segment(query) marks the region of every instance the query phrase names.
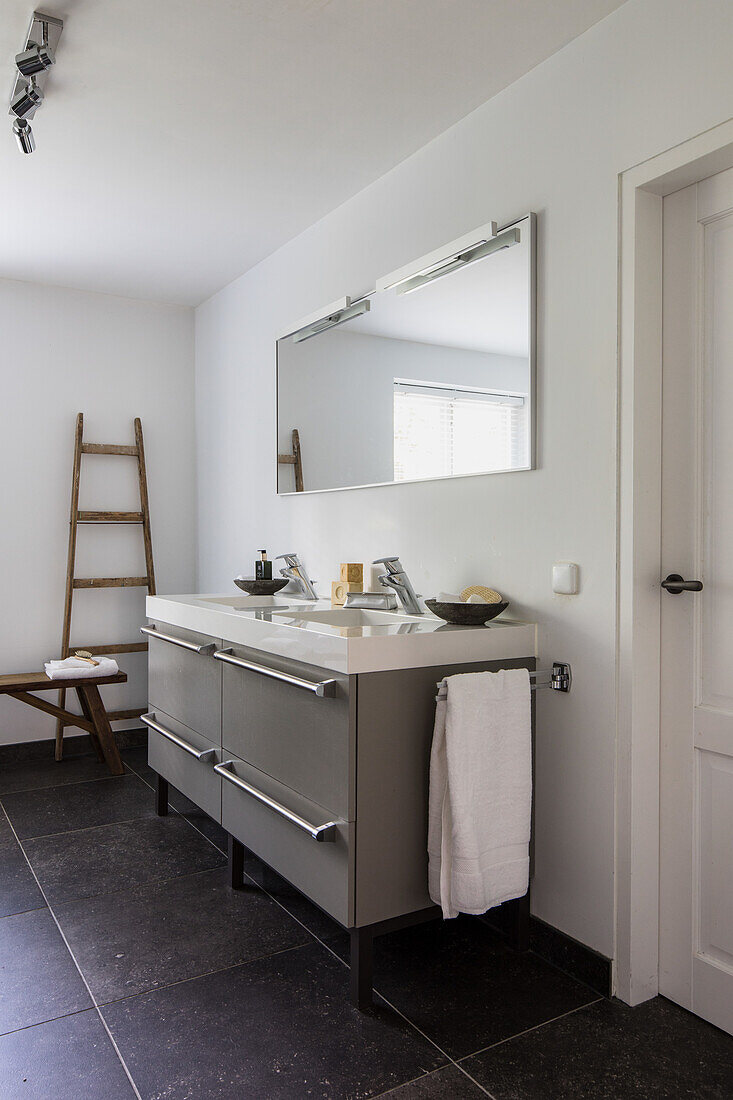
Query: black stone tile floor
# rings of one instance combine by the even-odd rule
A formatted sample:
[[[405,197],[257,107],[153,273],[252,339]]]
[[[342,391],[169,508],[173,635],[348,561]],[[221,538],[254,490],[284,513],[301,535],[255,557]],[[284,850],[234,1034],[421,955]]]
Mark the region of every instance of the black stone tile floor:
[[[634,1009],[598,994],[534,954],[518,955],[482,920],[437,921],[381,937],[375,942],[375,1006],[362,1014],[348,1000],[347,939],[342,929],[249,853],[242,890],[228,888],[225,832],[178,792],[171,790],[171,811],[165,819],[154,816],[153,776],[143,748],[125,750],[126,776],[111,779],[92,757],[77,754],[58,765],[43,759],[5,764],[0,773],[0,1097],[4,1100],[172,1100],[389,1097],[393,1100],[573,1100],[641,1098],[728,1098],[733,1096],[733,1038],[660,997]]]

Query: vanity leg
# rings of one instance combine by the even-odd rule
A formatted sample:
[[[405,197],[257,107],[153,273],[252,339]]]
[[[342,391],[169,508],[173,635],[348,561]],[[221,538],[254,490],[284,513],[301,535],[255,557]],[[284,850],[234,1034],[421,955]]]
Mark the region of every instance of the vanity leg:
[[[244,862],[245,850],[244,845],[231,835],[228,836],[228,863],[230,878],[230,885],[232,889],[242,889],[244,885],[243,881],[244,869]]]
[[[352,1005],[360,1009],[365,1009],[372,1006],[373,966],[373,929],[369,926],[350,929],[350,963],[351,967],[350,984],[350,997]]]
[[[529,889],[525,895],[514,902],[513,925],[511,939],[514,949],[520,952],[527,952],[530,947],[530,896]]]
[[[161,775],[157,773],[156,784],[156,812],[158,816],[164,816],[168,814],[168,808],[169,786],[168,781]]]

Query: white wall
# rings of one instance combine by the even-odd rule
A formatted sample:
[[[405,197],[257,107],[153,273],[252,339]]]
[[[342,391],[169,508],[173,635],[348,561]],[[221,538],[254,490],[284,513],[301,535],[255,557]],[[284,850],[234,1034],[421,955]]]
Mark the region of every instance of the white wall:
[[[278,431],[280,453],[291,452],[293,427],[299,430],[305,490],[391,482],[394,474],[394,378],[401,378],[528,393],[529,372],[527,359],[400,339],[395,339],[337,328],[296,345],[288,340],[279,344]],[[284,492],[294,491],[294,467],[281,465],[278,483]]]
[[[195,471],[193,437],[193,318],[192,310],[0,279],[0,565],[2,572],[2,628],[0,632],[0,673],[32,671],[59,654],[62,626],[73,449],[76,413],[84,412],[86,442],[134,443],[132,418],[141,416],[145,441],[156,574],[160,592],[189,591],[195,586]],[[85,644],[141,640],[137,629],[144,620],[144,588],[75,592],[72,643]],[[141,527],[83,525],[78,529],[77,574],[83,576],[145,575]],[[82,459],[81,509],[138,509],[135,459],[88,455]],[[0,744],[53,737],[56,720],[13,700],[0,696]],[[130,675],[130,684],[102,689],[108,706],[119,709],[146,704],[146,654],[120,655],[119,664]]]
[[[539,694],[533,912],[607,955],[613,955],[615,620],[616,593],[617,199],[619,172],[733,115],[733,5],[727,0],[630,0],[621,9],[199,308],[196,323],[199,556],[198,588],[231,591],[231,577],[250,566],[256,547],[299,551],[324,592],[341,562],[399,553],[420,591],[427,593],[482,581],[507,594],[514,614],[539,621],[541,663],[570,660],[575,678],[571,695]],[[493,218],[506,223],[531,209],[539,214],[539,467],[538,471],[302,497],[275,497],[275,339],[303,316],[346,293],[356,296],[371,289],[377,277]],[[560,557],[581,563],[582,591],[578,597],[554,597],[550,590],[550,564]]]

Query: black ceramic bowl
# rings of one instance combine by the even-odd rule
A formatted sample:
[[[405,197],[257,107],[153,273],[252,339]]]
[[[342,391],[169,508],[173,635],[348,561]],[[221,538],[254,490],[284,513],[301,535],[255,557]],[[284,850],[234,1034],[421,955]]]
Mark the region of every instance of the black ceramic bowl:
[[[234,579],[235,584],[250,595],[262,596],[269,595],[273,595],[286,586],[288,582],[288,578],[267,579],[243,578],[239,577]]]
[[[435,615],[449,623],[456,625],[472,626],[481,625],[501,614],[508,606],[508,602],[503,601],[498,603],[457,603],[441,602],[434,599],[426,599],[425,604]]]

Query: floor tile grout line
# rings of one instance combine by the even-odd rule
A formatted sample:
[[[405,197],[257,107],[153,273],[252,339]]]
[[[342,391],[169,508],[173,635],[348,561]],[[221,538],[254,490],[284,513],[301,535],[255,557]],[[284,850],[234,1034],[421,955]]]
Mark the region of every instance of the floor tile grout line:
[[[58,833],[42,834],[36,836],[23,838],[26,841],[38,841],[48,839],[52,837],[89,832],[116,827],[125,824],[130,824],[141,821],[159,821],[158,815],[152,814],[147,814],[142,816],[118,821],[104,822],[97,825],[90,825],[75,829],[66,830]]]
[[[128,893],[135,890],[142,890],[152,887],[175,882],[181,879],[186,879],[224,869],[225,864],[217,867],[203,868],[196,871],[192,871],[162,879],[154,879],[131,886],[127,886],[119,889],[106,889],[100,893],[74,897],[58,900],[54,903],[59,907],[76,904],[80,902],[91,901],[100,897],[105,897]]]
[[[93,1006],[87,1006],[87,1007],[69,1012],[56,1016],[29,1024],[24,1025],[21,1027],[2,1032],[0,1032],[0,1039],[26,1031],[36,1027],[41,1027],[49,1023],[52,1023],[86,1013],[95,1011]]]
[[[595,999],[571,1009],[564,1013],[519,1032],[473,1052],[462,1057],[460,1061],[465,1061],[494,1049],[497,1047],[513,1041],[581,1011],[603,1001],[607,1001],[608,998],[600,996]]]
[[[48,790],[57,790],[63,788],[76,786],[86,783],[99,782],[114,779],[120,779],[125,777],[125,772],[121,775],[115,775],[109,774],[98,776],[92,776],[82,779],[76,779],[58,783],[52,783],[45,786],[33,787],[25,787],[11,790],[7,790],[0,792],[0,799],[17,794],[25,794],[30,792]],[[132,771],[127,764],[125,766],[127,770]]]
[[[111,825],[127,824],[138,821],[147,820],[155,817],[155,814],[147,814],[136,817],[122,819],[119,821],[105,823],[99,826],[86,826],[82,829],[77,829],[61,830],[57,832],[27,836],[22,838],[18,837],[19,842],[23,842],[43,840],[63,836],[70,836],[89,829]],[[10,821],[10,817],[7,810],[2,803],[2,799],[0,799],[0,805]]]
[[[42,911],[44,909],[48,907],[44,899],[43,904],[37,905],[30,908],[10,913],[4,914],[0,916],[0,921],[4,921],[4,920],[25,915],[32,912]]]
[[[401,1089],[444,1072],[452,1066],[446,1065],[435,1070],[429,1071],[398,1085],[392,1087],[371,1097],[370,1100],[383,1100]],[[453,1067],[459,1070],[460,1073],[468,1078],[478,1089],[492,1100],[497,1099],[490,1093],[459,1065],[452,1063]]]
[[[137,1087],[118,1046],[100,1010],[95,997],[71,948],[53,909],[50,904],[26,853],[6,810],[3,805],[2,810],[27,862],[29,867],[44,898],[49,912],[54,922],[84,985],[88,995],[126,1075],[137,1099],[143,1100]]]
[[[143,990],[130,995],[101,1002],[98,1006],[100,1012],[109,1007],[145,996],[154,995],[187,983],[200,980],[232,970],[251,965],[281,955],[308,947],[313,945],[307,943],[300,943],[265,954],[198,974],[191,975],[166,984]]]

